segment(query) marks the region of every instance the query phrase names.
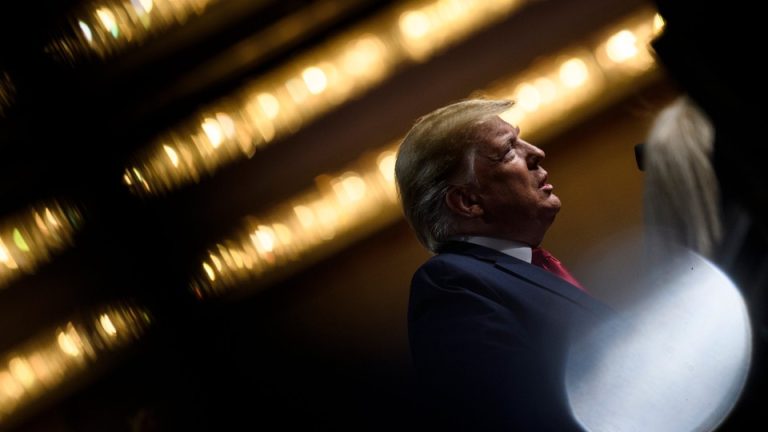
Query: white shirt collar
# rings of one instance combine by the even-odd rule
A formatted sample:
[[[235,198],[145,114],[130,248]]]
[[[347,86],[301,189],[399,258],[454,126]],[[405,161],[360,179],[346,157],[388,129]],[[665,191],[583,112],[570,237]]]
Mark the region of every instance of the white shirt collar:
[[[455,238],[456,240],[484,246],[498,251],[526,262],[531,263],[532,257],[532,248],[528,245],[520,242],[502,239],[480,236],[463,236]]]

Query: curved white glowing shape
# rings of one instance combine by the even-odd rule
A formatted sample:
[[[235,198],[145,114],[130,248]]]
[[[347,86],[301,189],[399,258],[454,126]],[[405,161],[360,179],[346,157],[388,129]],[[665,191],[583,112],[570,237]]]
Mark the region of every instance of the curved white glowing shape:
[[[745,384],[751,358],[751,328],[746,306],[739,291],[725,274],[701,256],[689,251],[663,251],[665,259],[651,267],[647,278],[637,284],[638,292],[647,293],[642,300],[574,345],[569,357],[566,378],[567,392],[574,416],[588,431],[636,431],[677,432],[714,430],[733,408]]]

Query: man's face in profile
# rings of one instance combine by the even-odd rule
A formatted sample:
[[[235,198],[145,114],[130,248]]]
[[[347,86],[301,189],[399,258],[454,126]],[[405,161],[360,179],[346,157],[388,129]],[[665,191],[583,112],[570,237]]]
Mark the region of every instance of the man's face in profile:
[[[483,210],[483,217],[487,223],[497,227],[500,234],[520,231],[524,232],[531,231],[536,232],[543,227],[542,235],[553,221],[561,206],[560,200],[553,192],[553,186],[547,182],[547,173],[539,164],[545,155],[542,150],[521,139],[519,128],[511,125],[497,116],[480,124],[476,130],[477,144],[474,162],[474,169],[478,187],[476,192]]]

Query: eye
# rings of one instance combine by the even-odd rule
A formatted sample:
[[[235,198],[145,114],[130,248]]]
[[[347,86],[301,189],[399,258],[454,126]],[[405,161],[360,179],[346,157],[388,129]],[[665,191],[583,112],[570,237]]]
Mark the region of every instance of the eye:
[[[515,141],[517,140],[514,140],[507,144],[507,145],[505,149],[503,159],[510,160],[508,159],[513,159],[516,155],[516,151]]]

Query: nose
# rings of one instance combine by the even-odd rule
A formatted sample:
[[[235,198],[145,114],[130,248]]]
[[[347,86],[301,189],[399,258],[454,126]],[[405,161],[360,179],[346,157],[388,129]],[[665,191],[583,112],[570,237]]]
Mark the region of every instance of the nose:
[[[538,168],[540,163],[544,159],[546,155],[544,151],[536,146],[525,141],[521,140],[525,147],[526,151],[526,161],[529,169],[533,170]]]

